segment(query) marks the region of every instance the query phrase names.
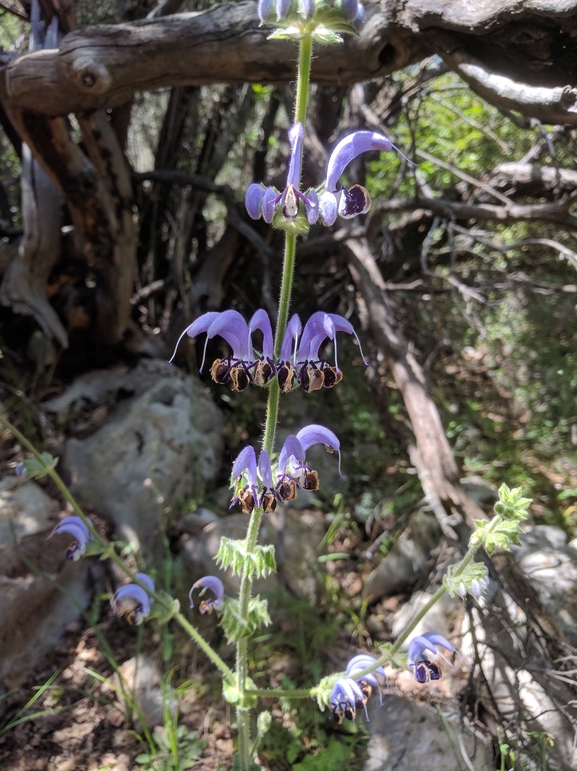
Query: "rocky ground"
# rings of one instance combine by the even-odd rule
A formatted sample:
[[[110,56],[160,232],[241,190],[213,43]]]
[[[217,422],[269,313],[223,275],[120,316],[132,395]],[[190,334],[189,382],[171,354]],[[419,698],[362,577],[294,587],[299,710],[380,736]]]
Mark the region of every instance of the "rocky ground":
[[[46,539],[55,523],[69,511],[48,482],[22,479],[13,472],[24,451],[6,435],[0,491],[0,681],[4,683],[0,708],[0,769],[8,771],[129,771],[169,769],[165,711],[178,716],[181,768],[230,769],[234,737],[233,715],[220,697],[218,679],[194,646],[177,631],[148,625],[135,631],[113,615],[108,599],[122,577],[95,557],[72,563],[63,558],[67,538]],[[434,630],[452,640],[465,659],[442,663],[443,678],[420,686],[406,670],[393,673],[381,707],[377,696],[369,703],[370,719],[352,739],[310,703],[281,710],[275,702],[266,705],[280,728],[260,754],[264,769],[281,770],[333,743],[352,750],[340,766],[375,771],[398,769],[494,771],[493,741],[500,719],[540,738],[551,733],[556,741],[548,760],[550,770],[569,768],[575,763],[574,716],[570,707],[577,636],[577,547],[559,527],[530,526],[514,556],[546,609],[564,655],[562,664],[543,659],[539,640],[552,632],[531,627],[530,613],[515,606],[498,582],[491,580],[486,606],[447,597],[435,606],[415,632]],[[160,362],[148,361],[131,370],[123,367],[78,378],[67,390],[41,407],[52,452],[61,458],[59,469],[101,532],[133,542],[146,565],[156,564],[161,576],[169,569],[184,607],[187,588],[201,575],[215,572],[213,559],[221,536],[238,537],[244,533],[246,516],[227,512],[228,490],[212,494],[213,509],[200,505],[206,490],[216,485],[222,461],[222,416],[198,380]],[[393,640],[428,597],[429,591],[457,555],[443,540],[433,515],[421,506],[395,522],[378,517],[365,528],[344,515],[340,520],[305,494],[291,507],[265,517],[261,542],[275,544],[280,573],[258,584],[257,591],[271,596],[273,626],[256,641],[253,663],[254,677],[260,686],[303,685],[343,666],[350,655]],[[191,619],[233,665],[233,650],[224,643],[215,622],[192,612]],[[333,459],[321,450],[313,459],[327,487],[339,484]],[[469,492],[490,509],[496,492],[481,479],[468,479]],[[538,755],[541,739],[517,750],[526,753],[528,769]],[[386,557],[375,539],[389,533]],[[234,592],[238,586],[223,573],[227,591]]]

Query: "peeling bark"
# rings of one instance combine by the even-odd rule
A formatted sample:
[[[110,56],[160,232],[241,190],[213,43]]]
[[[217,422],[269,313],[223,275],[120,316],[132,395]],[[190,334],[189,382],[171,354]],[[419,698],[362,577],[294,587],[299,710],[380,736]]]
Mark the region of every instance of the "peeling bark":
[[[57,314],[48,301],[46,294],[46,284],[51,271],[59,259],[61,251],[61,232],[62,200],[55,186],[32,156],[29,147],[23,146],[23,168],[21,180],[24,233],[20,241],[17,255],[8,266],[0,290],[0,303],[12,308],[14,312],[34,316],[48,338],[55,337],[63,348],[68,347],[68,336]]]

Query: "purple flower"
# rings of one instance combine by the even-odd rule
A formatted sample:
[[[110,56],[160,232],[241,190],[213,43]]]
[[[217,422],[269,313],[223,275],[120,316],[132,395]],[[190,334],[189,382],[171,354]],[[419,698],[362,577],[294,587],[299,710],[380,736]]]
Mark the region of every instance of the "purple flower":
[[[454,648],[442,635],[432,632],[427,632],[420,636],[414,637],[410,642],[408,648],[408,666],[413,669],[415,679],[421,683],[437,680],[441,677],[441,672],[438,666],[430,661],[425,655],[426,650],[437,655],[436,645],[444,648],[451,653],[455,652]]]
[[[130,583],[116,590],[114,601],[115,613],[120,617],[125,616],[130,624],[139,625],[150,614],[150,600],[148,592],[138,584]],[[153,581],[146,573],[137,573],[136,577],[149,588],[150,592],[154,592],[155,588]]]
[[[289,435],[281,448],[277,464],[276,477],[277,481],[275,489],[280,499],[285,501],[295,499],[298,486],[305,490],[314,491],[320,488],[318,473],[306,463],[306,451],[315,444],[324,444],[329,451],[339,453],[339,475],[340,473],[340,442],[334,433],[323,426],[312,424],[300,430],[296,435]]]
[[[192,598],[192,593],[194,589],[203,588],[199,595],[203,597],[208,589],[214,594],[214,598],[208,598],[201,601],[199,605],[199,610],[201,614],[209,613],[210,615],[214,610],[221,611],[224,601],[224,587],[222,582],[217,576],[205,576],[194,583],[189,593],[190,608],[195,607]]]
[[[59,534],[66,533],[72,536],[73,540],[66,553],[67,559],[77,560],[85,553],[88,541],[93,537],[83,520],[77,516],[68,516],[59,522],[48,537],[50,538],[54,535]]]
[[[354,720],[358,709],[364,708],[367,721],[369,720],[366,708],[366,699],[360,687],[353,679],[346,677],[336,681],[330,696],[330,702],[332,709],[332,717],[337,723],[341,724],[344,718]]]
[[[253,447],[247,446],[239,454],[233,466],[232,475],[232,485],[235,489],[235,495],[231,503],[231,507],[240,502],[243,513],[251,514],[255,507],[262,506],[264,513],[269,513],[275,510],[279,497],[275,489],[270,458],[267,451],[263,450],[260,454],[257,468],[256,454]]]
[[[262,506],[265,513],[274,511],[278,501],[288,501],[296,499],[297,489],[314,490],[319,489],[318,473],[306,464],[306,452],[313,444],[322,443],[330,450],[339,452],[339,474],[340,472],[340,442],[333,432],[322,426],[312,424],[300,430],[297,434],[286,438],[274,470],[268,454],[264,449],[260,454],[257,465],[255,449],[249,445],[240,452],[233,465],[231,485],[236,491],[230,506],[240,503],[243,512],[249,514],[258,506]]]
[[[349,218],[369,212],[371,204],[371,199],[367,190],[360,185],[353,185],[350,189],[342,188],[337,191],[337,185],[346,168],[356,157],[365,152],[377,150],[383,152],[395,150],[402,155],[396,146],[385,136],[371,131],[357,131],[341,140],[334,149],[328,161],[326,177],[323,190],[319,198],[319,210],[322,223],[326,226],[330,226],[334,224],[337,214],[345,218]]]
[[[351,659],[348,663],[346,669],[346,675],[358,682],[366,701],[371,697],[373,687],[379,690],[380,703],[382,707],[382,696],[380,684],[375,675],[381,676],[384,680],[388,680],[382,666],[378,667],[372,672],[361,677],[355,675],[376,664],[376,659],[368,654],[359,654]]]
[[[342,380],[343,375],[338,366],[336,334],[342,332],[354,335],[358,343],[364,363],[368,365],[363,355],[359,339],[351,323],[342,316],[335,314],[328,314],[320,311],[313,314],[306,323],[299,345],[297,356],[297,379],[303,389],[307,392],[318,390],[323,387],[331,388]],[[328,361],[319,359],[319,348],[327,338],[334,340],[335,354],[335,365],[331,365]]]
[[[343,332],[354,335],[359,345],[364,363],[367,364],[363,354],[359,339],[351,323],[342,316],[335,314],[329,314],[319,311],[310,316],[303,330],[299,317],[295,314],[288,323],[282,345],[277,371],[281,391],[287,392],[292,389],[295,379],[307,393],[325,388],[331,388],[342,380],[343,374],[338,367],[336,336],[337,332]],[[331,365],[326,359],[319,359],[319,349],[327,338],[335,342],[335,365]]]
[[[282,226],[283,222],[288,223],[294,223],[301,211],[302,202],[308,223],[313,225],[319,217],[319,200],[315,191],[311,190],[305,195],[299,191],[302,166],[302,149],[304,138],[304,130],[301,123],[297,122],[289,130],[288,134],[291,147],[291,151],[287,175],[287,185],[281,193],[275,187],[266,187],[261,184],[253,183],[248,187],[245,197],[245,206],[250,217],[257,220],[262,216],[265,222],[271,224],[279,212],[283,215],[275,220],[275,224]],[[279,0],[277,7],[277,14],[279,7],[284,0]]]
[[[260,385],[265,385],[277,373],[273,361],[273,335],[269,316],[263,309],[259,309],[253,315],[248,324],[238,311],[210,312],[201,316],[185,329],[178,339],[173,356],[169,361],[172,362],[181,339],[185,334],[192,338],[206,331],[207,337],[200,372],[204,366],[208,340],[218,336],[226,340],[233,352],[223,359],[216,359],[210,369],[212,378],[215,382],[224,383],[231,381],[233,391],[244,391],[251,382]],[[262,332],[263,341],[260,356],[256,355],[253,346],[253,334],[258,331]]]

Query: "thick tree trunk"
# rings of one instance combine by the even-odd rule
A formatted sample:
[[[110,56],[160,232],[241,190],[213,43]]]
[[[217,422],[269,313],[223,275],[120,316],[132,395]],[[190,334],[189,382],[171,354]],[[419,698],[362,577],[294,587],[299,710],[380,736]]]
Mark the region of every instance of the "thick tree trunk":
[[[55,337],[63,348],[68,347],[68,336],[58,316],[48,301],[46,294],[46,284],[52,269],[60,258],[61,244],[62,200],[55,185],[35,158],[29,145],[23,144],[21,148],[22,162],[21,191],[24,232],[20,242],[17,257],[9,264],[0,287],[0,302],[18,313],[33,316],[49,338]],[[59,44],[58,24],[51,7],[46,9],[42,18],[39,0],[33,0],[31,8],[31,28],[29,48],[31,52],[41,51],[44,47],[53,48]],[[13,128],[10,116],[3,111],[3,123]],[[15,146],[18,151],[20,143],[16,141]]]
[[[577,124],[577,0],[530,0],[521,4],[515,0],[486,0],[480,4],[464,0],[385,0],[367,3],[367,21],[357,38],[348,36],[343,45],[318,48],[312,78],[326,85],[350,84],[381,77],[435,53],[491,103],[552,123]],[[67,34],[59,51],[41,51],[15,59],[7,65],[6,83],[0,82],[0,100],[21,108],[56,115],[108,108],[126,102],[136,91],[168,86],[242,82],[288,82],[294,79],[294,46],[286,41],[267,41],[270,26],[259,27],[255,2],[241,2],[231,5],[215,5],[202,12],[157,17],[130,24],[96,27]]]
[[[18,256],[8,265],[0,290],[0,303],[11,308],[17,313],[33,316],[49,338],[55,337],[63,348],[68,347],[68,336],[58,316],[48,301],[46,294],[46,284],[51,271],[60,257],[61,243],[62,200],[55,186],[32,156],[29,148],[25,145],[23,149],[23,166],[21,179],[22,209],[24,232],[19,245]]]

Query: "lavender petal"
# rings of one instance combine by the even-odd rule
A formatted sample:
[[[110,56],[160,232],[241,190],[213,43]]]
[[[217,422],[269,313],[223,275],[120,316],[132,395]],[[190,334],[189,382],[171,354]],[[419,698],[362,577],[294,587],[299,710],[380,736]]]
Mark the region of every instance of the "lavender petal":
[[[245,207],[250,217],[255,220],[258,220],[262,214],[262,203],[265,192],[265,188],[262,184],[252,183],[247,189],[245,196]]]
[[[377,150],[384,152],[396,149],[390,140],[384,135],[369,131],[357,131],[341,140],[336,146],[331,154],[328,163],[325,184],[326,191],[334,192],[338,181],[347,166],[359,155],[365,152]]]

